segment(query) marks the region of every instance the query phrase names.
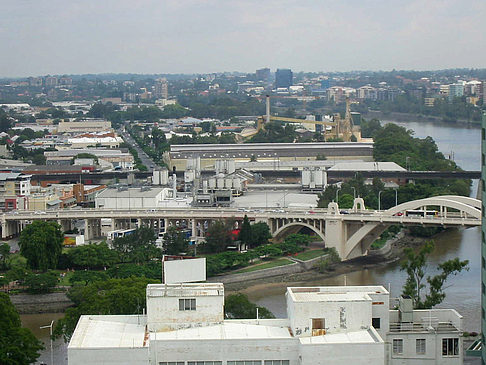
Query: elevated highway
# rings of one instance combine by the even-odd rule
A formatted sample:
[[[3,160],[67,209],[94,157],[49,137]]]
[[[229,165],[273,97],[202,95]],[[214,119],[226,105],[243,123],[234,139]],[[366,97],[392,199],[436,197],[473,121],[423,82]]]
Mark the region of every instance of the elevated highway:
[[[94,183],[104,183],[108,181],[119,180],[126,180],[129,174],[133,174],[136,179],[146,179],[150,176],[152,176],[152,172],[147,172],[135,171],[131,172],[123,171],[108,171],[110,172],[72,173],[54,174],[50,173],[32,175],[32,180],[37,182],[48,181],[57,181],[69,183],[74,183],[80,181]],[[368,171],[360,171],[359,174],[365,178],[372,178],[376,177],[383,178],[390,178],[414,180],[425,179],[480,179],[481,175],[481,171],[389,171],[372,170]],[[288,170],[269,169],[256,171],[264,176],[281,177],[300,177],[301,172]],[[356,171],[343,171],[327,170],[328,179],[335,179],[352,178],[356,176]],[[214,171],[203,170],[202,175],[214,175]]]
[[[71,209],[36,212],[24,211],[15,211],[1,215],[2,239],[18,234],[28,224],[35,220],[53,220],[58,222],[65,231],[71,229],[75,220],[84,220],[86,240],[102,237],[101,219],[109,219],[111,223],[110,230],[131,228],[135,226],[148,226],[157,231],[163,231],[170,225],[184,226],[190,229],[193,237],[203,239],[208,225],[215,220],[233,219],[238,222],[242,221],[246,214],[252,222],[264,222],[268,224],[276,242],[287,235],[308,228],[321,238],[326,247],[335,247],[342,259],[349,259],[366,254],[371,244],[388,226],[393,224],[454,227],[472,227],[481,225],[481,202],[476,199],[458,196],[441,196],[404,203],[387,210],[379,211],[366,210],[363,199],[355,198],[353,209],[342,211],[335,202],[330,203],[327,209],[298,210],[294,209],[262,210],[246,210],[226,208],[196,208],[144,209],[120,209],[116,210],[102,209]]]

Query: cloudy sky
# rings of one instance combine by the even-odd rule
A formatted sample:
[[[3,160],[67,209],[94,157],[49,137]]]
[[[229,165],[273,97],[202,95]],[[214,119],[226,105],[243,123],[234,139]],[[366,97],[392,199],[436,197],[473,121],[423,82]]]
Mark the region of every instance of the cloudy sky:
[[[291,68],[295,71],[345,71],[354,70],[437,69],[461,67],[486,68],[486,0],[203,0],[0,0],[0,76],[6,77],[55,74],[106,73],[202,73],[222,71],[251,72],[258,68]]]

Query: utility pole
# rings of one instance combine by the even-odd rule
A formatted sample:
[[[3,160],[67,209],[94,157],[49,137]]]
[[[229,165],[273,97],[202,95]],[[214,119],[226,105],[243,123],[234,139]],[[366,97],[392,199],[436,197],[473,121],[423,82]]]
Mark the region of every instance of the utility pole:
[[[52,338],[53,332],[53,326],[54,320],[52,320],[50,325],[41,326],[40,329],[44,329],[49,328],[50,330],[50,349],[51,365],[54,365],[53,358],[53,342]]]

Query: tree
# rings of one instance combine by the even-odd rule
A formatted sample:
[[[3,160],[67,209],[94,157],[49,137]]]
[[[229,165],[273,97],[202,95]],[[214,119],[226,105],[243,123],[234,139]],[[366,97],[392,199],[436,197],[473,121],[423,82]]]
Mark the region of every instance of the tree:
[[[250,245],[251,244],[252,236],[252,228],[248,218],[246,214],[245,214],[238,237],[238,238],[242,243]]]
[[[10,246],[6,243],[4,243],[0,245],[0,258],[1,262],[0,269],[7,269],[8,267],[9,260],[10,254]]]
[[[55,269],[57,265],[58,259],[62,251],[62,245],[64,237],[60,225],[51,221],[37,221],[37,220],[25,227],[20,236],[19,244],[20,248],[20,252],[27,260],[29,267],[43,271],[50,269]]]
[[[254,247],[261,245],[267,244],[269,239],[272,237],[269,226],[264,222],[260,222],[253,224],[251,227],[251,246]]]
[[[239,293],[228,295],[225,299],[224,309],[225,311],[225,317],[233,319],[252,319],[257,317],[257,307],[258,309],[258,317],[264,319],[276,318],[274,316],[267,308],[258,306],[255,304],[250,302],[248,298],[245,294]]]
[[[117,238],[113,241],[112,246],[119,254],[122,262],[130,262],[141,263],[146,262],[153,258],[162,256],[160,250],[155,243],[156,237],[153,229],[146,227],[142,227],[137,229],[131,234],[121,238]]]
[[[146,305],[146,288],[149,283],[155,283],[156,281],[145,278],[139,278],[132,277],[124,279],[112,279],[101,281],[96,281],[85,286],[74,286],[68,291],[67,296],[74,302],[74,307],[68,308],[64,317],[57,322],[54,331],[54,337],[63,337],[68,342],[74,330],[81,315],[95,314],[98,315],[137,314],[142,312]]]
[[[439,273],[433,277],[429,276],[425,279],[428,257],[435,247],[433,241],[429,241],[416,252],[411,248],[405,248],[406,259],[401,263],[401,270],[406,271],[408,276],[403,288],[403,295],[410,296],[413,300],[415,309],[429,309],[443,301],[445,297],[444,288],[444,284],[451,275],[456,275],[463,270],[469,270],[468,265],[468,260],[461,261],[457,258],[446,261],[438,265],[437,269]]]
[[[168,255],[178,255],[187,252],[189,243],[189,241],[186,237],[184,232],[178,229],[174,226],[170,226],[163,237],[163,252]]]
[[[22,328],[19,315],[13,304],[12,304],[8,295],[0,292],[0,363],[11,365],[22,365],[34,363],[38,358],[43,347],[40,341],[36,339],[32,332],[26,328]]]
[[[109,267],[119,261],[119,257],[117,252],[109,248],[105,241],[98,244],[92,244],[71,248],[68,252],[68,260],[75,266],[88,269]]]
[[[42,294],[51,292],[58,284],[58,275],[52,271],[47,273],[35,274],[32,273],[27,276],[25,280],[25,284],[29,293],[36,294]]]
[[[305,234],[294,233],[289,235],[285,238],[284,242],[288,244],[295,244],[301,246],[308,246],[309,244],[310,243],[314,241],[313,237],[309,235]]]
[[[205,241],[203,245],[203,249],[207,252],[212,253],[217,253],[225,251],[227,246],[231,245],[232,241],[232,236],[231,232],[232,228],[231,223],[222,221],[215,221],[210,224]]]

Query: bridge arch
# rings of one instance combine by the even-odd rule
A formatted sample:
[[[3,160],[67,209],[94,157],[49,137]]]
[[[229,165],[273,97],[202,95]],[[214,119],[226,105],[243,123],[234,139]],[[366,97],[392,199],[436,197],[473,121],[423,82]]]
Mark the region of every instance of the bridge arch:
[[[475,218],[481,220],[481,201],[473,198],[460,196],[444,195],[406,202],[382,212],[386,215],[391,215],[408,210],[412,210],[426,206],[438,206],[442,208],[451,208]],[[365,243],[364,239],[369,235],[378,235],[391,224],[386,224],[375,222],[369,222],[357,230],[354,234],[347,238],[343,253],[343,260],[358,256],[356,252],[365,249],[370,247],[362,247]],[[371,244],[373,241],[368,239],[366,245]]]
[[[400,204],[385,211],[383,213],[391,215],[408,210],[412,210],[426,206],[437,206],[455,209],[461,212],[468,214],[474,218],[481,219],[481,210],[476,207],[477,204],[475,199],[469,203],[469,200],[464,199],[460,197],[447,196],[445,197],[437,196],[439,197],[433,197],[411,201],[404,203]]]
[[[307,223],[303,222],[292,222],[283,226],[276,230],[273,234],[274,239],[277,241],[281,240],[292,227],[298,227],[303,228],[305,227],[310,229],[318,235],[322,240],[324,242],[326,241],[324,233],[317,228]]]

